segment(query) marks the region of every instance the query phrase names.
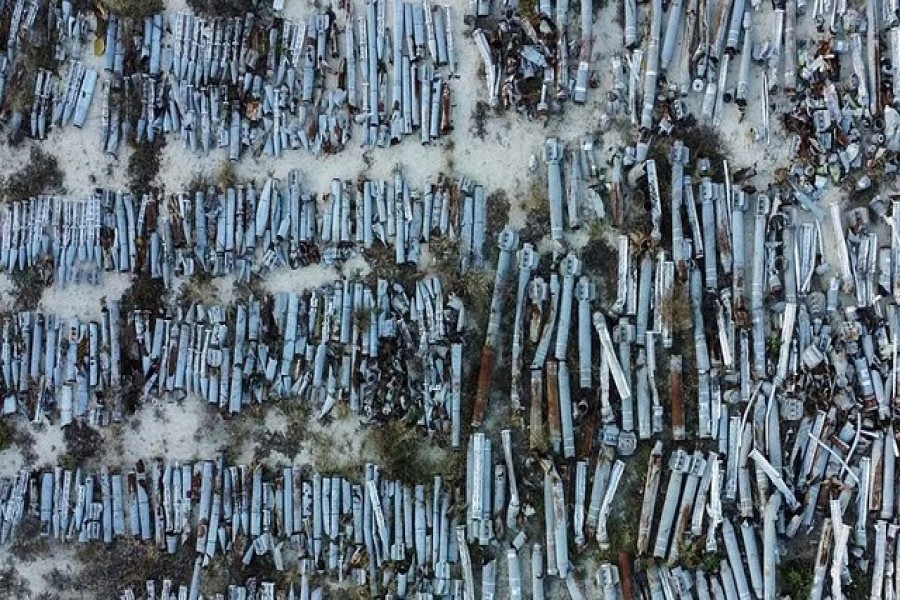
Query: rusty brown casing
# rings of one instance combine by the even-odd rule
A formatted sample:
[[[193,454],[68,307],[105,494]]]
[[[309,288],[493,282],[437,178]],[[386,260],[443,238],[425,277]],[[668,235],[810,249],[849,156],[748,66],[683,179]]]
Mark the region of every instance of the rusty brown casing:
[[[446,134],[453,130],[451,114],[452,106],[451,92],[449,85],[445,85],[442,91],[441,106],[441,132]]]
[[[536,369],[531,372],[530,399],[530,434],[529,443],[532,450],[539,448],[541,446],[544,436],[544,428],[542,404],[543,404],[543,375],[541,370]]]
[[[561,449],[562,439],[559,398],[558,379],[558,363],[555,361],[548,361],[546,365],[547,375],[547,384],[548,422],[551,445],[554,452],[559,452]]]
[[[883,452],[883,447],[881,452],[871,460],[871,473],[872,483],[870,501],[868,506],[869,510],[877,510],[882,505],[883,493],[885,483],[884,479]]]
[[[611,221],[613,226],[620,227],[624,222],[624,195],[620,186],[613,185],[610,191],[611,205]]]
[[[593,454],[593,446],[599,427],[600,416],[598,407],[600,406],[599,395],[599,389],[595,394],[594,402],[590,404],[586,413],[582,416],[581,441],[579,452],[579,456],[589,456]]]
[[[662,459],[662,442],[657,442],[648,459],[647,473],[642,498],[643,502],[638,525],[637,542],[637,553],[639,557],[644,556],[647,550],[655,512],[662,475],[663,464]]]
[[[632,558],[629,552],[621,551],[618,556],[619,569],[620,573],[620,579],[622,586],[622,594],[623,600],[634,600],[634,595]]]
[[[493,348],[489,346],[485,346],[482,351],[480,369],[473,416],[473,427],[478,427],[483,422],[490,393],[494,366],[495,362],[495,353]]]
[[[814,563],[814,571],[823,570],[827,569],[829,564],[829,558],[831,554],[831,546],[833,539],[833,529],[830,521],[827,521],[821,532],[820,537],[815,556]]]

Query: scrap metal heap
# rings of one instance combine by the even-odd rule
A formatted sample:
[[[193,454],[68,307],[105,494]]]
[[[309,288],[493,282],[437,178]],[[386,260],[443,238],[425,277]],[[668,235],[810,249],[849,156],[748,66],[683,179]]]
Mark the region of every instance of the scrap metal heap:
[[[351,2],[338,13],[330,8],[304,19],[286,19],[261,13],[232,18],[201,18],[189,13],[166,13],[135,21],[112,14],[98,25],[98,46],[103,52],[101,139],[105,152],[118,157],[124,142],[154,142],[159,136],[174,136],[193,152],[205,155],[220,148],[233,162],[248,154],[278,157],[288,150],[306,150],[316,155],[337,153],[346,147],[356,126],[363,146],[390,146],[415,133],[425,145],[453,130],[451,85],[457,62],[451,7],[432,5],[431,1],[367,0],[358,16]],[[97,81],[97,73],[75,61],[65,82],[42,70],[37,75],[32,113],[31,136],[42,140],[50,128],[69,121],[76,105],[74,124],[83,126]],[[68,49],[78,53],[87,36],[86,17],[74,14],[71,3],[17,1],[10,21],[9,50],[0,59],[0,94],[11,70],[18,43],[38,14],[43,15],[60,29],[59,61]],[[13,132],[21,125],[24,107],[12,106]]]
[[[587,136],[567,150],[565,142],[557,138],[548,138],[544,148],[544,159],[547,169],[547,197],[549,205],[550,227],[550,237],[555,242],[562,242],[566,233],[570,233],[582,227],[606,218],[616,223],[617,215],[623,212],[621,194],[615,194],[616,177],[621,182],[621,164],[611,170],[612,185],[608,184],[595,148],[594,138]]]
[[[692,163],[689,149],[676,140],[667,159],[671,170],[648,158],[629,180],[650,197],[648,230],[620,236],[616,297],[598,307],[590,273],[583,275],[577,253],[554,257],[551,271],[543,271],[532,247],[507,236],[497,271],[497,287],[516,289],[513,329],[500,335],[488,327],[470,444],[469,517],[476,526],[469,539],[517,556],[526,533],[540,558],[541,574],[560,578],[577,598],[578,579],[571,580],[576,556],[596,543],[604,556],[615,548],[610,527],[632,531],[635,546],[616,564],[604,559],[595,575],[605,597],[680,597],[776,598],[785,584],[780,568],[809,534],[820,538],[811,586],[798,592],[809,598],[838,597],[863,584],[874,599],[893,597],[897,567],[895,468],[898,312],[897,265],[900,200],[843,212],[836,203],[827,207],[783,183],[760,193],[748,184],[738,185],[727,163],[715,166],[703,157]],[[524,518],[514,472],[524,468],[491,451],[492,439],[483,426],[482,382],[512,335],[509,401],[533,450],[544,455],[544,528]],[[648,460],[639,509],[628,509],[634,499],[618,497],[627,463]],[[669,186],[669,222],[663,223],[660,189]],[[719,567],[710,572],[697,557],[713,558]],[[482,577],[493,582],[495,564],[486,563]],[[530,385],[523,386],[522,366],[531,363]],[[505,382],[489,396],[496,402],[505,396]],[[570,344],[571,330],[578,332],[578,345]]]
[[[47,278],[62,286],[83,281],[99,286],[103,271],[148,275],[172,289],[180,278],[203,274],[233,277],[246,283],[254,277],[285,266],[295,269],[314,263],[335,264],[359,254],[390,247],[397,265],[419,263],[423,245],[441,238],[457,243],[461,271],[484,266],[487,199],[484,187],[464,177],[456,181],[441,174],[421,190],[413,190],[398,165],[392,181],[361,179],[355,182],[333,179],[323,207],[315,194],[303,189],[300,171],[292,171],[285,182],[269,177],[260,188],[252,181],[222,190],[214,187],[169,195],[149,194],[138,199],[130,194],[100,188],[88,199],[52,197],[13,200],[0,206],[0,268],[12,274],[36,267],[47,272]]]
[[[863,62],[860,32],[875,31],[878,25],[868,26],[858,13],[848,9],[842,18],[844,33],[850,36],[850,43],[843,37],[823,40],[803,54],[798,77],[798,99],[792,109],[784,116],[784,124],[791,135],[790,141],[792,154],[797,160],[790,168],[789,175],[798,187],[821,189],[828,183],[847,187],[860,192],[877,188],[881,181],[897,171],[896,153],[900,150],[900,115],[893,103],[892,82],[899,71],[876,67],[873,48],[869,63]],[[895,27],[889,30],[892,50],[900,31]],[[851,55],[851,69],[841,69],[841,58]],[[899,65],[899,55],[892,62]],[[878,42],[869,40],[870,46]]]
[[[104,306],[100,323],[27,312],[3,318],[0,357],[5,415],[23,411],[37,422],[56,414],[63,428],[78,419],[100,424],[121,420],[129,402],[163,398],[197,398],[231,415],[272,398],[291,398],[316,409],[322,418],[338,404],[348,404],[351,410],[374,422],[413,416],[426,430],[448,432],[453,446],[460,445],[461,387],[465,306],[452,291],[445,292],[438,277],[419,279],[409,294],[400,283],[378,279],[373,288],[360,281],[343,280],[305,294],[283,293],[225,307],[194,303],[163,316],[138,308],[130,315],[122,315],[118,302]]]
[[[620,236],[616,296],[601,301],[577,251],[555,257],[550,269],[510,228],[501,232],[496,276],[467,452],[465,523],[439,528],[458,568],[417,561],[389,575],[408,584],[422,572],[418,565],[434,564],[430,584],[444,590],[494,590],[502,568],[515,595],[530,569],[535,595],[559,581],[574,598],[582,597],[583,573],[573,566],[594,543],[608,557],[625,501],[620,495],[628,462],[647,461],[640,503],[634,503],[634,564],[628,552],[588,573],[608,598],[646,586],[653,598],[674,589],[706,598],[728,589],[743,597],[775,598],[780,585],[778,565],[803,533],[821,536],[810,598],[840,597],[851,573],[866,572],[879,599],[894,582],[896,548],[895,435],[896,358],[900,201],[842,212],[836,203],[826,209],[787,186],[771,186],[765,193],[735,184],[730,167],[690,157],[689,149],[675,141],[666,168],[649,158],[629,181],[647,190],[651,212],[663,210],[661,191],[668,182],[670,219],[651,218],[644,236]],[[60,418],[85,418],[113,379],[124,380],[127,361],[147,394],[194,394],[233,413],[273,395],[296,395],[326,413],[341,401],[375,419],[415,412],[427,430],[451,430],[452,446],[462,445],[462,304],[444,294],[437,279],[425,279],[411,292],[381,280],[372,288],[349,279],[306,295],[286,294],[237,304],[233,311],[196,304],[164,316],[137,310],[126,323],[113,302],[98,325],[20,313],[3,324],[2,373],[10,405],[39,388],[42,401],[28,408],[39,412],[59,388]],[[56,490],[68,489],[55,472],[32,477],[27,472],[6,483],[3,534],[21,519],[26,501],[52,529],[59,505],[79,514],[85,539],[119,535],[115,483],[104,502],[104,482],[85,476],[83,486],[100,486],[101,501],[56,500]],[[355,549],[329,537],[326,569],[337,575],[365,542],[365,527],[378,531],[373,548],[395,564],[418,547],[413,534],[417,492],[392,501],[393,522],[385,518],[389,492],[366,482],[371,511]],[[528,427],[500,434],[501,453],[484,424],[503,395],[489,382],[508,337],[512,337],[510,406]],[[129,488],[138,518],[131,534],[167,546],[166,511],[151,496],[166,486],[144,483]],[[236,485],[210,462],[207,489],[200,483],[200,514],[221,520]],[[223,531],[198,546],[201,556],[230,548],[228,527],[198,527],[171,532],[176,551],[184,531]],[[255,532],[251,521],[244,557],[281,552],[278,542]],[[386,571],[370,563],[349,570],[359,583],[383,580]],[[329,506],[345,506],[350,483],[330,480]],[[287,511],[277,492],[263,492],[257,505]],[[542,459],[516,461],[516,443],[527,443]],[[498,550],[475,572],[474,545]],[[439,496],[442,515],[449,515],[462,490]],[[697,565],[697,553],[720,561],[714,572]],[[512,331],[502,328],[504,312],[514,316]],[[395,345],[390,356],[380,350],[384,339]],[[530,365],[529,386],[522,385],[525,364]],[[158,515],[145,527],[140,513]],[[506,305],[515,289],[515,311]]]
[[[9,4],[0,18],[8,28],[5,51],[0,52],[0,104],[4,117],[8,119],[10,136],[15,136],[25,123],[29,135],[36,139],[44,139],[51,128],[72,124],[81,128],[85,123],[97,82],[98,70],[87,67],[83,61],[83,45],[88,36],[89,26],[86,16],[75,11],[71,1],[55,2],[18,0]],[[29,55],[44,53],[57,63],[53,68],[45,61],[41,67]]]
[[[291,585],[286,592],[281,592],[275,582],[258,580],[255,576],[248,578],[244,584],[229,584],[226,592],[218,592],[212,597],[216,600],[244,600],[248,599],[267,600],[275,600],[279,598],[286,598],[290,600],[304,600],[308,598],[320,600],[324,597],[322,587],[312,584],[308,576],[303,574],[298,585]],[[169,600],[173,598],[188,598],[190,594],[190,584],[180,584],[172,579],[153,580],[145,580],[144,594],[137,593],[131,588],[124,589],[118,600]]]
[[[569,22],[569,0],[557,0],[554,12],[550,0],[529,3],[532,9],[537,8],[536,14],[523,14],[519,3],[503,3],[502,16],[493,15],[494,6],[502,3],[489,0],[470,0],[464,18],[465,22],[475,27],[472,37],[481,55],[488,91],[487,105],[492,109],[514,110],[532,116],[546,116],[550,111],[557,112],[560,104],[570,98],[577,104],[585,104],[588,88],[593,86],[591,79],[591,61],[593,13],[593,0],[580,0],[581,40],[576,59],[571,61],[577,72],[572,76],[570,62],[570,39],[574,39],[573,25]]]
[[[379,279],[374,290],[360,282],[345,280],[307,295],[280,294],[270,299],[237,305],[233,321],[216,308],[193,307],[182,322],[156,318],[151,339],[148,314],[135,315],[134,326],[148,394],[163,395],[180,389],[234,414],[271,396],[294,397],[320,409],[320,415],[326,414],[338,403],[348,403],[352,410],[377,421],[416,412],[429,430],[448,430],[452,419],[455,439],[459,437],[459,390],[462,344],[459,337],[464,323],[464,308],[456,296],[445,298],[439,279],[429,278],[417,282],[412,297],[398,284]],[[391,353],[381,351],[382,344],[390,344]]]
[[[448,8],[433,9],[429,3],[390,2],[393,28],[386,27],[388,1],[365,2],[365,16],[355,16],[351,6],[339,31],[336,14],[330,9],[305,21],[262,22],[250,15],[243,19],[203,21],[188,14],[175,14],[172,22],[174,53],[169,70],[169,101],[145,102],[148,127],[176,132],[195,151],[209,152],[210,147],[228,148],[229,159],[237,160],[247,147],[256,155],[279,156],[285,149],[305,149],[317,154],[338,152],[348,143],[354,123],[361,125],[363,145],[391,146],[418,129],[423,143],[436,139],[452,127],[449,83],[455,63]],[[251,44],[254,38],[268,39],[268,53],[263,54]],[[386,74],[389,61],[393,66],[390,97]]]
[[[138,461],[133,469],[121,470],[56,467],[42,471],[21,470],[15,477],[0,478],[0,543],[9,544],[25,520],[37,521],[41,534],[62,543],[85,544],[100,540],[107,545],[124,538],[136,539],[170,553],[196,552],[192,579],[176,589],[170,580],[163,588],[188,600],[198,600],[205,569],[220,556],[238,555],[244,566],[270,559],[277,571],[295,570],[301,574],[300,598],[309,598],[312,577],[321,576],[370,588],[373,597],[390,585],[401,597],[416,590],[442,596],[458,593],[463,586],[459,565],[467,560],[465,528],[456,509],[463,498],[438,475],[430,482],[406,483],[386,477],[376,464],[366,463],[364,480],[353,480],[300,467],[229,464],[222,458],[196,462],[169,460]],[[148,582],[148,597],[156,599],[156,582]],[[275,584],[262,583],[271,593]]]
[[[900,148],[900,114],[896,105],[896,82],[900,77],[900,26],[893,1],[868,2],[858,8],[843,2],[813,2],[808,10],[806,0],[779,0],[766,10],[758,0],[686,1],[639,3],[629,0],[624,3],[623,51],[610,57],[610,89],[600,126],[606,130],[624,115],[640,130],[644,143],[657,133],[668,134],[699,121],[717,128],[732,119],[752,118],[751,136],[756,143],[770,145],[779,120],[788,133],[791,164],[785,166],[784,177],[805,192],[822,189],[830,182],[866,191],[897,170],[896,155]],[[644,18],[648,26],[646,35],[640,34]]]
[[[439,476],[431,487],[387,481],[369,464],[364,484],[330,476],[212,462],[190,465],[155,461],[122,475],[58,469],[0,480],[0,541],[9,540],[27,513],[39,520],[44,535],[83,541],[129,535],[175,552],[186,545],[198,552],[194,578],[184,595],[196,599],[203,566],[219,552],[240,552],[246,563],[268,554],[279,569],[295,558],[303,576],[316,571],[381,590],[456,597],[545,596],[558,585],[578,599],[588,578],[604,599],[682,597],[775,600],[786,587],[785,566],[818,539],[801,598],[844,598],[852,588],[879,600],[900,598],[900,495],[896,490],[900,268],[900,201],[878,195],[847,211],[827,191],[836,182],[864,192],[896,169],[900,122],[891,85],[900,75],[900,24],[896,2],[866,2],[865,17],[844,2],[817,2],[811,15],[827,40],[798,44],[805,1],[776,2],[770,15],[772,40],[755,41],[762,19],[757,0],[638,2],[624,1],[624,55],[612,57],[612,88],[601,127],[627,114],[641,138],[610,158],[609,181],[602,182],[590,139],[568,153],[557,137],[545,144],[550,237],[563,251],[546,260],[511,227],[500,231],[494,285],[480,359],[465,373],[477,383],[463,389],[464,305],[434,277],[415,282],[414,291],[380,278],[373,286],[347,279],[311,292],[252,299],[229,309],[194,304],[162,316],[139,310],[121,317],[113,302],[98,325],[20,313],[4,321],[0,374],[6,387],[5,411],[59,409],[61,422],[89,416],[129,367],[143,395],[195,395],[233,414],[273,396],[297,396],[326,414],[341,402],[373,419],[415,414],[425,430],[450,430],[452,447],[466,446],[466,484],[450,490]],[[246,279],[260,268],[345,259],[349,247],[393,243],[396,264],[417,263],[431,234],[459,240],[459,271],[485,268],[486,190],[441,180],[416,198],[399,173],[394,183],[334,181],[320,224],[315,202],[292,173],[286,191],[269,179],[257,199],[255,186],[140,201],[105,191],[83,203],[37,198],[4,206],[0,215],[0,263],[9,270],[31,268],[48,255],[60,282],[77,280],[83,265],[147,272],[166,281],[196,268]],[[266,30],[271,43],[264,58],[243,42],[261,26],[253,18],[208,22],[176,17],[172,64],[152,66],[161,18],[145,22],[152,75],[140,79],[150,101],[137,137],[176,131],[197,151],[217,145],[244,148],[276,154],[296,142],[317,152],[342,144],[355,96],[367,143],[389,144],[419,125],[423,142],[448,113],[425,112],[446,91],[422,57],[441,63],[440,21],[447,68],[453,67],[450,11],[405,3],[394,4],[392,110],[386,110],[387,4],[371,1],[358,21],[360,45],[347,41],[346,88],[320,97],[333,113],[303,119],[316,125],[316,141],[292,125],[294,100],[305,109],[329,70],[319,60],[337,43],[332,12],[305,23]],[[490,105],[540,114],[568,96],[583,103],[589,80],[591,1],[582,2],[581,62],[574,80],[569,69],[568,0],[540,1],[537,15],[495,17],[491,0],[472,0],[464,13],[485,64]],[[772,97],[784,89],[793,107],[784,117],[795,162],[762,189],[675,139],[668,153],[651,153],[654,135],[690,130],[694,99],[702,120],[717,127],[735,104],[740,115],[758,111],[755,142],[770,144]],[[644,204],[645,227],[619,236],[615,296],[602,296],[586,252],[565,247],[566,235],[605,211],[585,190],[602,190],[612,224],[620,226]],[[126,29],[119,23],[108,29],[107,64],[117,73]],[[230,122],[223,99],[236,90],[240,107]],[[509,407],[512,427],[496,432],[497,413]],[[881,35],[889,36],[891,61],[879,61]],[[461,418],[472,398],[471,432],[464,436]],[[739,58],[736,84],[728,82],[732,58]],[[265,63],[275,84],[253,70]],[[508,401],[507,384],[494,376],[509,366]],[[254,99],[257,121],[246,115]]]

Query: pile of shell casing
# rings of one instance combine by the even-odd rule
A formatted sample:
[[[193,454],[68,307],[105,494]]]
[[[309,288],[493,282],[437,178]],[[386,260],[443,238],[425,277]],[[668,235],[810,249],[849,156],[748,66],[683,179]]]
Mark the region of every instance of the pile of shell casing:
[[[348,403],[353,412],[377,421],[417,414],[421,425],[430,431],[449,431],[454,447],[460,444],[461,385],[465,305],[452,291],[444,291],[438,277],[418,279],[408,294],[401,284],[379,279],[374,288],[360,281],[342,280],[304,294],[284,293],[228,307],[193,304],[161,316],[138,308],[131,315],[122,315],[117,301],[104,306],[100,322],[66,319],[40,313],[20,312],[3,319],[1,363],[4,414],[21,411],[37,421],[58,414],[62,427],[80,419],[100,425],[123,417],[120,391],[125,383],[136,388],[140,398],[197,398],[232,415],[269,399],[289,397],[311,405],[324,417],[338,404]],[[380,349],[385,343],[391,347],[387,354]]]
[[[351,2],[339,14],[330,8],[304,19],[277,18],[261,13],[232,18],[201,18],[189,13],[165,13],[135,21],[111,13],[98,29],[104,51],[100,90],[102,148],[116,157],[127,142],[152,142],[159,136],[174,136],[195,153],[208,154],[220,148],[233,161],[247,154],[278,157],[288,150],[305,150],[317,155],[337,153],[347,147],[355,128],[363,145],[384,147],[416,134],[422,143],[431,143],[453,130],[451,86],[457,60],[451,7],[401,0],[378,0],[358,4],[363,13],[358,17]],[[83,126],[98,82],[97,71],[87,70],[84,76],[79,59],[88,31],[86,15],[75,14],[71,2],[54,3],[18,1],[9,16],[9,51],[0,57],[0,95],[25,79],[16,68],[19,39],[39,17],[61,31],[55,55],[60,61],[74,57],[65,82],[37,71],[33,104],[12,109],[11,132],[16,132],[31,115],[31,136],[43,140],[50,128],[72,121]]]
[[[40,266],[51,271],[52,279],[60,285],[83,282],[99,285],[104,271],[149,275],[171,289],[177,277],[206,273],[249,281],[252,276],[282,267],[296,268],[319,262],[332,265],[379,246],[391,248],[397,265],[419,263],[423,245],[437,238],[458,240],[461,270],[483,267],[488,203],[484,187],[464,178],[454,182],[442,175],[422,190],[413,190],[398,167],[392,180],[332,181],[322,209],[316,195],[303,189],[300,172],[292,171],[285,182],[268,177],[260,190],[253,181],[222,190],[212,187],[192,193],[148,194],[139,199],[130,194],[101,188],[88,198],[43,197],[11,201],[0,207],[0,268],[13,273]]]
[[[61,543],[85,544],[98,539],[106,544],[125,538],[152,544],[169,553],[196,552],[194,572],[184,598],[197,600],[205,568],[220,556],[238,553],[244,565],[270,558],[277,571],[296,570],[305,576],[300,588],[308,590],[307,576],[320,575],[331,581],[369,587],[373,595],[394,586],[402,597],[408,589],[425,589],[437,595],[450,595],[463,586],[459,565],[468,559],[463,525],[454,511],[459,495],[438,476],[429,482],[408,484],[384,476],[377,465],[366,463],[364,479],[357,481],[294,467],[267,467],[263,465],[228,464],[221,458],[194,462],[155,459],[137,462],[134,468],[119,470],[57,467],[42,471],[21,470],[15,477],[0,478],[0,543],[11,543],[25,520],[37,520],[40,534]]]
[[[265,581],[259,581],[255,578],[248,578],[244,584],[229,584],[226,591],[216,592],[212,599],[219,600],[246,600],[250,599],[265,600],[276,600],[276,598],[285,598],[289,600],[320,600],[324,597],[322,587],[312,584],[308,575],[304,573],[296,587],[292,583],[286,591],[281,591],[275,582]],[[191,588],[189,583],[180,584],[172,579],[163,579],[159,580],[146,580],[144,584],[144,590],[136,592],[131,588],[126,589],[119,595],[120,600],[170,600],[170,598],[189,598]]]
[[[570,98],[576,103],[585,104],[590,83],[590,65],[592,36],[593,0],[580,0],[581,40],[578,56],[570,58],[570,39],[574,38],[569,18],[569,0],[557,0],[554,12],[550,0],[541,0],[537,14],[522,14],[515,10],[507,10],[498,18],[492,13],[494,1],[488,0],[472,0],[469,4],[464,19],[476,28],[472,35],[483,61],[488,93],[488,107],[520,111],[532,116],[545,116],[551,111],[557,112],[561,103]]]

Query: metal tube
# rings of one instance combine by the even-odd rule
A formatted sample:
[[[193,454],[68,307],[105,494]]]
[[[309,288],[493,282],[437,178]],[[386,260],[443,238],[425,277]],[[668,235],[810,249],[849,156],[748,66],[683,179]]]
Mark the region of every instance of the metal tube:
[[[656,502],[662,467],[662,443],[657,440],[650,454],[644,488],[642,507],[638,528],[636,547],[639,555],[646,554]]]
[[[494,367],[495,351],[499,330],[503,300],[506,290],[506,283],[511,267],[512,257],[518,244],[518,236],[513,230],[506,228],[499,234],[498,245],[500,249],[485,341],[482,356],[473,420],[474,425],[482,423],[487,407]]]
[[[589,83],[591,54],[592,50],[592,27],[593,5],[592,0],[581,0],[581,41],[578,67],[573,95],[573,101],[577,104],[584,104],[586,101],[587,91]]]
[[[683,0],[675,0],[669,4],[669,13],[662,48],[660,63],[660,71],[667,72],[672,59],[680,36],[683,5]]]
[[[660,34],[662,23],[662,0],[652,0],[652,6],[650,32],[647,49],[644,89],[644,97],[640,123],[641,129],[646,131],[651,129],[657,93],[657,78],[658,74]]]
[[[558,138],[549,138],[545,146],[545,159],[548,171],[548,198],[550,206],[550,230],[551,238],[555,241],[561,240],[563,236],[563,198],[562,167],[561,162],[563,158],[564,148]]]
[[[624,35],[626,48],[634,48],[637,44],[637,25],[638,13],[637,0],[624,0]]]

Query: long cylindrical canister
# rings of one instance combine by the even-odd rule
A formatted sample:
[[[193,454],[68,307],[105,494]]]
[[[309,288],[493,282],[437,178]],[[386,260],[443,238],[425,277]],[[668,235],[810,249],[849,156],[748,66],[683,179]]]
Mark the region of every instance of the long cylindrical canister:
[[[632,48],[636,46],[638,41],[637,34],[638,11],[637,0],[624,0],[624,29],[625,47]]]
[[[641,129],[646,131],[651,130],[657,94],[657,79],[658,75],[660,35],[662,23],[662,0],[653,0],[651,12],[650,34],[647,47],[643,102],[640,123]]]
[[[592,0],[581,0],[581,42],[578,67],[573,95],[573,101],[577,104],[584,104],[586,101],[587,91],[589,83],[593,32],[592,30],[593,6]]]
[[[562,163],[563,147],[558,138],[550,138],[546,144],[545,151],[548,173],[548,198],[550,209],[550,232],[552,240],[561,240],[563,236],[563,202]]]
[[[797,14],[797,0],[786,0],[784,19],[784,66],[783,77],[784,87],[786,92],[791,92],[796,88],[797,62],[796,32]]]
[[[749,13],[746,13],[744,17],[744,36],[741,53],[741,59],[739,64],[738,79],[735,95],[735,102],[740,109],[746,106],[749,93],[750,79],[750,70],[752,58],[752,28],[751,24],[752,20]]]
[[[660,71],[666,72],[674,56],[676,48],[680,38],[682,14],[683,10],[683,0],[675,0],[669,4],[668,12],[669,10],[668,19],[665,31],[660,61]]]
[[[512,256],[518,245],[518,236],[512,229],[506,228],[499,234],[498,243],[500,250],[488,321],[485,343],[482,353],[482,360],[477,389],[475,406],[473,414],[473,424],[482,424],[486,412],[488,399],[490,393],[495,357],[495,347],[498,335],[503,303],[506,292],[506,284],[512,265]]]
[[[730,17],[726,40],[725,48],[727,53],[732,54],[737,52],[743,20],[745,13],[745,0],[734,0]]]

